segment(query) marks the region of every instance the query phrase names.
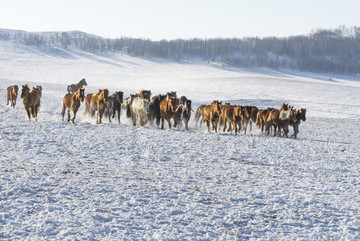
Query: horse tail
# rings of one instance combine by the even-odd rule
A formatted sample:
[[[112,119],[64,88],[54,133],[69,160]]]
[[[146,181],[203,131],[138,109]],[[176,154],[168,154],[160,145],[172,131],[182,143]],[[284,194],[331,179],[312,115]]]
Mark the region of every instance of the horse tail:
[[[258,111],[255,124],[259,129],[261,125],[260,124],[261,120],[260,119],[260,111]]]
[[[197,108],[194,119],[195,122],[195,126],[197,126],[197,123],[200,117],[200,110],[201,109]]]
[[[70,95],[71,91],[70,93],[71,89],[71,86],[69,85],[68,84],[67,89],[67,90]]]

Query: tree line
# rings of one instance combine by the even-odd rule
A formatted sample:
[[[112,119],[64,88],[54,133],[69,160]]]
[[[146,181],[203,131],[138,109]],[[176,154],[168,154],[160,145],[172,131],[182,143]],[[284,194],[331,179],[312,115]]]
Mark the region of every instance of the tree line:
[[[357,75],[360,74],[360,27],[346,27],[342,26],[335,29],[315,29],[310,34],[286,37],[267,37],[261,38],[255,37],[233,38],[199,39],[201,38],[153,41],[149,39],[123,37],[114,39],[108,39],[78,31],[64,32],[48,32],[36,33],[21,31],[0,29],[0,40],[11,40],[27,45],[41,47],[55,47],[65,49],[76,47],[82,50],[95,53],[114,52],[120,52],[139,57],[174,59],[179,61],[194,58],[201,58],[210,62],[219,62],[225,65],[237,67],[254,68],[289,69],[302,71]]]

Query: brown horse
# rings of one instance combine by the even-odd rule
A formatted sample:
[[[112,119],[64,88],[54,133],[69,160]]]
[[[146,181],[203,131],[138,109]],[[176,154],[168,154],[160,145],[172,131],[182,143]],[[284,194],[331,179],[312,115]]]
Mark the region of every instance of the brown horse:
[[[102,122],[102,118],[106,108],[106,100],[108,97],[109,93],[108,89],[103,89],[97,99],[97,109],[98,115],[97,124],[103,123]]]
[[[211,104],[206,106],[204,109],[204,117],[202,121],[203,122],[207,124],[208,132],[210,132],[210,122],[212,126],[212,130],[216,132],[214,133],[217,133],[217,125],[219,121],[219,118],[221,114],[221,103],[223,102],[216,100],[214,100]]]
[[[64,117],[66,109],[68,110],[68,123],[70,120],[70,112],[71,110],[74,114],[73,118],[71,120],[73,124],[76,117],[76,114],[81,104],[84,100],[85,95],[84,92],[84,88],[79,88],[76,94],[66,94],[63,99],[63,103],[62,116],[62,121],[64,121]]]
[[[255,121],[256,126],[258,126],[261,131],[262,135],[264,131],[264,126],[266,132],[270,133],[270,129],[266,129],[266,124],[265,124],[268,118],[270,111],[274,109],[275,108],[269,108],[265,109],[262,109],[258,110],[256,122]]]
[[[171,123],[170,121],[172,117],[174,120],[174,127],[176,127],[176,126],[179,121],[176,114],[175,113],[176,107],[177,109],[176,102],[177,102],[176,97],[170,97],[169,99],[165,99],[160,102],[160,107],[161,125],[161,129],[164,129],[164,120],[167,120],[169,127],[170,130],[171,128]]]
[[[250,131],[252,131],[252,123],[256,125],[256,122],[257,114],[259,110],[257,107],[253,106],[252,106],[250,114]],[[260,128],[259,126],[256,127]]]
[[[272,126],[274,126],[274,136],[276,136],[276,129],[278,128],[280,133],[281,133],[281,129],[283,129],[284,134],[287,138],[289,130],[288,128],[289,124],[293,121],[296,121],[296,113],[295,109],[290,108],[287,110],[282,110],[282,111],[275,109],[271,111],[270,112],[268,118],[266,122],[266,128],[268,129]]]
[[[42,93],[37,90],[33,89],[30,90],[30,89],[27,84],[22,86],[21,97],[23,101],[24,107],[27,113],[28,118],[30,119],[30,113],[37,122],[37,115],[39,110],[41,94]]]
[[[91,114],[90,113],[90,106],[91,98],[93,94],[94,93],[90,93],[86,95],[84,103],[84,110],[83,115]]]
[[[306,108],[303,108],[297,111],[296,112],[296,121],[294,121],[294,120],[290,122],[290,125],[293,126],[294,133],[293,135],[296,139],[297,137],[298,132],[299,134],[299,126],[301,122],[301,120],[304,121],[306,121]]]
[[[95,113],[97,110],[97,100],[103,90],[101,89],[98,90],[98,91],[91,95],[89,107],[90,116],[93,117],[94,117]]]
[[[87,86],[87,84],[85,80],[86,79],[82,79],[78,82],[80,83],[74,84],[70,84],[72,85],[67,86],[68,93],[74,94],[75,93],[76,93],[79,88],[83,88],[83,86]]]
[[[12,86],[9,86],[7,89],[7,104],[8,106],[10,101],[10,103],[11,107],[15,108],[18,92],[18,86],[16,85]]]
[[[226,125],[228,121],[229,123],[229,127],[227,131],[229,132],[232,131],[232,126],[234,121],[233,117],[234,105],[226,104],[221,106],[221,116],[220,114],[219,118],[218,127],[220,132],[221,126],[223,126],[223,131],[224,133],[226,129]]]
[[[196,111],[194,119],[195,125],[195,127],[197,127],[197,123],[199,120],[201,116],[204,117],[204,109],[206,106],[207,105],[203,104],[199,106],[198,107]],[[202,126],[202,122],[203,118],[202,117],[202,120],[200,122],[200,127]]]
[[[236,134],[241,131],[242,127],[243,129],[244,121],[244,116],[246,115],[247,111],[245,107],[241,105],[237,106],[235,106],[233,110],[233,123],[235,131],[235,135]]]

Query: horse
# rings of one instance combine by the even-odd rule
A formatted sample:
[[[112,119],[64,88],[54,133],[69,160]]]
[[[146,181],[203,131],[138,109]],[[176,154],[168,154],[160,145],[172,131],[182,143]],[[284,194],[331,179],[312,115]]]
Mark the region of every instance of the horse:
[[[274,109],[275,108],[269,108],[265,109],[262,109],[258,110],[257,116],[256,120],[255,125],[258,126],[261,131],[262,135],[264,131],[264,126],[266,132],[270,133],[270,129],[266,129],[266,125],[265,124],[268,118],[270,111]]]
[[[27,113],[28,118],[30,119],[30,112],[32,116],[37,122],[37,116],[39,109],[41,95],[41,91],[34,89],[30,89],[27,84],[24,85],[22,85],[21,96],[21,97],[23,101],[24,107]]]
[[[90,93],[86,95],[84,102],[84,110],[83,115],[91,114],[90,113],[90,106],[91,98],[93,94],[94,93]]]
[[[117,111],[118,117],[118,122],[120,125],[121,105],[123,101],[123,92],[119,91],[114,93],[113,94],[113,95],[107,98],[106,101],[106,107],[104,115],[109,117],[109,121],[111,124],[111,118],[114,118]]]
[[[248,116],[247,108],[245,106],[239,105],[240,106],[235,106],[233,112],[233,117],[235,133],[236,135],[239,131],[240,132],[244,125],[244,119],[247,115]],[[245,133],[246,135],[246,130]]]
[[[229,122],[229,127],[227,131],[229,132],[232,130],[232,126],[234,121],[233,117],[234,105],[226,104],[221,106],[221,114],[219,117],[218,125],[219,127],[219,132],[221,128],[222,125],[223,127],[223,132],[225,132],[226,128],[226,123]]]
[[[97,123],[98,124],[102,123],[102,118],[106,108],[106,101],[108,97],[109,93],[108,89],[103,89],[100,94],[97,98],[97,110],[98,114]]]
[[[12,86],[7,87],[7,105],[9,105],[9,101],[11,106],[11,107],[15,108],[18,92],[18,86],[16,85]]]
[[[250,113],[251,115],[251,111],[253,107],[254,106],[243,106],[243,108],[244,108],[242,112],[243,116],[242,117],[243,121],[242,125],[243,124],[244,133],[246,136],[247,127],[249,123],[251,118]]]
[[[252,131],[252,123],[256,125],[256,122],[257,114],[259,110],[257,107],[253,106],[251,106],[252,108],[251,107],[250,118],[250,123],[249,121],[250,127],[250,131]],[[256,127],[260,128],[259,126]]]
[[[123,104],[122,102],[121,107],[122,109],[126,109],[126,117],[129,118],[131,117],[131,108],[132,102],[135,98],[139,97],[139,94],[130,94],[130,97],[127,98],[123,100]]]
[[[295,138],[296,140],[297,136],[298,132],[299,134],[299,126],[301,122],[301,120],[304,121],[306,121],[306,108],[301,108],[300,110],[296,111],[296,121],[294,121],[294,120],[290,122],[290,125],[293,126],[294,133],[293,135]]]
[[[191,116],[191,105],[192,101],[188,99],[184,100],[183,101],[184,104],[179,104],[176,109],[175,111],[176,119],[180,121],[181,124],[181,121],[184,121],[185,125],[185,130],[188,130],[188,123]]]
[[[98,109],[97,104],[97,100],[103,90],[104,89],[99,89],[98,91],[91,95],[89,107],[89,112],[91,117],[94,117],[95,113],[97,110]]]
[[[176,101],[177,103],[176,97],[170,97],[170,98],[162,100],[160,103],[160,107],[161,125],[161,129],[164,129],[164,120],[167,120],[169,127],[170,130],[171,128],[171,123],[170,121],[172,117],[174,120],[174,127],[176,127],[178,120],[177,115],[175,115],[176,105]]]
[[[62,117],[62,121],[64,121],[64,117],[66,109],[68,110],[68,123],[70,120],[70,112],[71,110],[74,114],[73,118],[71,120],[73,124],[76,117],[76,114],[81,104],[81,102],[84,102],[85,95],[84,92],[85,91],[84,88],[79,88],[76,94],[69,94],[69,93],[64,96],[63,101]]]
[[[76,93],[79,88],[83,88],[83,86],[87,86],[87,84],[85,80],[86,79],[82,79],[78,82],[80,83],[68,85],[67,88],[69,95],[70,93],[72,94]]]
[[[274,136],[276,136],[276,129],[277,127],[280,131],[282,127],[285,136],[288,137],[288,133],[289,131],[288,126],[292,121],[296,122],[296,113],[295,109],[289,108],[289,109],[285,111],[286,110],[279,111],[281,110],[274,109],[270,111],[268,118],[266,121],[266,128],[269,129],[273,124],[274,128]]]
[[[217,133],[217,126],[219,119],[220,114],[221,116],[221,106],[222,102],[217,100],[214,100],[211,104],[206,106],[204,109],[204,117],[202,121],[203,122],[207,124],[208,132],[210,132],[210,122],[212,126],[212,130],[216,132],[214,133]]]
[[[141,97],[137,97],[132,101],[131,108],[131,114],[133,125],[136,126],[136,121],[139,120],[140,120],[140,126],[142,126],[146,125],[147,121],[147,116],[149,112],[149,100]]]
[[[152,125],[154,119],[156,119],[156,125],[159,126],[160,124],[160,118],[161,120],[160,111],[160,102],[166,98],[166,96],[164,95],[159,94],[151,98],[151,100],[149,104],[149,110],[148,119]]]
[[[195,127],[197,127],[197,123],[202,115],[202,117],[203,117],[201,121],[200,122],[200,128],[202,125],[202,121],[204,117],[204,109],[206,106],[207,105],[203,104],[199,106],[198,107],[196,111],[194,119],[195,125]]]

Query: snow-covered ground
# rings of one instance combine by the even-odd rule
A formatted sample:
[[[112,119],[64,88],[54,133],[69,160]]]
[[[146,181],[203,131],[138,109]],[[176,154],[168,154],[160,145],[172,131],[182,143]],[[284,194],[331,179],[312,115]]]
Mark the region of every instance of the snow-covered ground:
[[[0,41],[0,116],[0,239],[57,240],[118,240],[122,239],[169,240],[226,240],[245,239],[356,240],[360,238],[360,78],[334,75],[235,69],[200,61],[173,62],[164,60],[142,59],[120,54],[99,55],[86,53],[78,50],[41,49]],[[234,104],[255,105],[260,108],[279,107],[284,101],[298,108],[307,108],[307,121],[301,124],[298,139],[260,135],[256,128],[248,135],[220,134],[208,133],[204,126],[200,129],[191,122],[189,132],[182,129],[164,130],[149,126],[134,128],[122,114],[122,125],[106,122],[96,126],[95,121],[81,115],[84,109],[82,105],[74,124],[61,121],[62,100],[68,84],[78,82],[82,77],[87,80],[86,94],[107,86],[111,92],[122,90],[126,97],[143,89],[150,89],[154,95],[172,90],[193,100],[194,110],[200,104],[206,104],[215,99],[229,101]],[[26,83],[31,86],[42,85],[43,93],[38,121],[28,120],[20,98],[14,110],[6,105],[6,87],[15,84],[20,86]]]

